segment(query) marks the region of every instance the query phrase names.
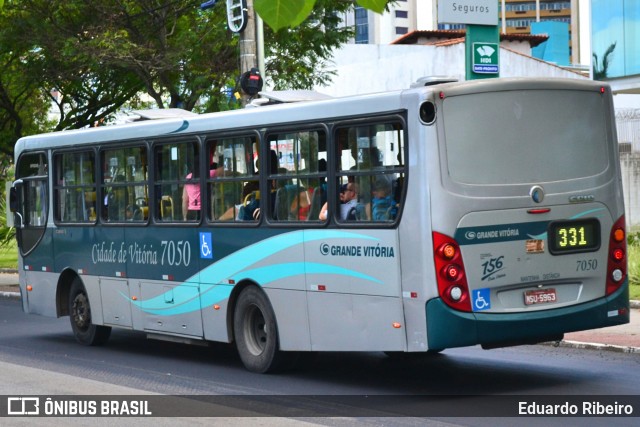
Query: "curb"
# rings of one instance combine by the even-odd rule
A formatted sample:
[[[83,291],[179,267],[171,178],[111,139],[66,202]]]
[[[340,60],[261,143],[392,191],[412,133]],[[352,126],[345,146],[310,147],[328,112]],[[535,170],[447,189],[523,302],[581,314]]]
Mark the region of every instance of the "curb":
[[[574,341],[564,341],[543,343],[541,344],[556,347],[568,348],[583,349],[595,350],[604,351],[609,351],[621,353],[633,353],[635,354],[640,353],[640,348],[631,346],[623,346],[608,344],[590,343]]]
[[[18,292],[0,292],[0,298],[9,299],[20,299],[20,293]]]

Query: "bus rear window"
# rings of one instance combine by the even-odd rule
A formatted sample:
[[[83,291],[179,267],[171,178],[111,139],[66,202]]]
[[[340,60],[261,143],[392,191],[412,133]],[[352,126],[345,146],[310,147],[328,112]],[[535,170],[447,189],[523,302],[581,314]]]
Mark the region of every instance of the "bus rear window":
[[[607,111],[604,97],[595,92],[563,90],[521,90],[454,96],[444,99],[443,112],[448,171],[451,178],[457,183],[486,185],[539,183],[588,177],[602,173],[607,167],[609,156],[607,150]]]

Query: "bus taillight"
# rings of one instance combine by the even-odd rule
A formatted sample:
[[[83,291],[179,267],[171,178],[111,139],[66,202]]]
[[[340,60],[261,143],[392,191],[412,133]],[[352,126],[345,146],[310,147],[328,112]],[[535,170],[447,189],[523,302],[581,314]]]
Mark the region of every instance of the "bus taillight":
[[[439,295],[440,295],[447,305],[455,309],[463,311],[471,311],[469,292],[460,249],[456,241],[450,237],[440,233],[433,232],[433,237],[434,257]]]
[[[627,275],[626,239],[625,224],[625,217],[621,216],[613,226],[610,234],[609,249],[609,256],[607,272],[606,289],[606,295],[612,294],[620,287]]]
[[[451,244],[445,244],[441,246],[441,248],[440,252],[443,257],[450,260],[454,258],[457,252],[456,246],[455,246]]]

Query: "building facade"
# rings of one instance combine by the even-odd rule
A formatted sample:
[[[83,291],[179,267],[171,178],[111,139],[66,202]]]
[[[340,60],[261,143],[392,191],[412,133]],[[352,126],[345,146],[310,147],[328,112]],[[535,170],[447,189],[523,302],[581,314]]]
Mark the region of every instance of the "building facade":
[[[608,80],[616,92],[640,94],[640,0],[592,0],[592,35],[591,33],[594,79]]]
[[[437,0],[396,0],[389,11],[380,15],[369,11],[361,7],[357,7],[344,18],[346,25],[355,25],[356,33],[354,43],[365,44],[388,44],[408,33],[418,30],[456,30],[464,28],[464,24],[438,24],[437,15]],[[542,59],[565,65],[580,63],[580,40],[578,28],[580,17],[579,0],[496,0],[499,7],[499,24],[503,34],[542,34],[532,30],[532,24],[539,22],[553,22],[565,24],[566,37],[563,37],[562,44],[568,37],[569,43],[565,46],[569,57],[560,61],[555,57]],[[558,47],[548,49],[557,51]]]

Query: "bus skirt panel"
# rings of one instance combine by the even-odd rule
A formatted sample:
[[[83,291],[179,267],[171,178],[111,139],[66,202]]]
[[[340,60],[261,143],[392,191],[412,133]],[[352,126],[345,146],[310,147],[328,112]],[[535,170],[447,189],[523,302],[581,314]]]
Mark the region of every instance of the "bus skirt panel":
[[[513,345],[528,344],[562,339],[564,333],[624,324],[629,322],[629,291],[627,278],[620,288],[610,296],[581,304],[549,310],[514,313],[474,313],[456,311],[449,307],[439,297],[428,301],[426,305],[428,344],[430,350],[442,350],[448,348],[470,346],[479,344],[486,348],[495,348]]]

